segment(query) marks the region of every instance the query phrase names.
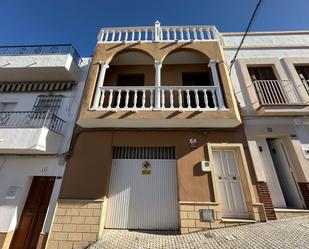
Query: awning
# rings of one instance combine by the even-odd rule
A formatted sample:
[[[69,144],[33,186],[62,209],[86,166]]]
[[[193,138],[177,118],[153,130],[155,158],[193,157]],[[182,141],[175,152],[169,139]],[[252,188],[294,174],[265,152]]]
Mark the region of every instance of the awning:
[[[0,83],[0,93],[11,92],[38,92],[63,91],[67,91],[72,89],[73,85],[77,84],[75,83],[77,82],[67,81],[46,81],[42,82],[10,82]]]

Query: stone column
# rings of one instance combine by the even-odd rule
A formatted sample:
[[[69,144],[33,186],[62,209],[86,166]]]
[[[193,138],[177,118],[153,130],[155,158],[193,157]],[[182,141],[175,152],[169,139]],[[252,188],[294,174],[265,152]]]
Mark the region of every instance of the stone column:
[[[90,109],[96,110],[99,106],[100,99],[101,93],[101,87],[103,87],[106,70],[110,66],[104,61],[100,61],[99,63],[100,65],[100,69],[97,84],[96,83],[96,88],[93,100],[92,108]]]
[[[225,108],[224,104],[223,99],[222,91],[218,74],[217,67],[217,60],[210,60],[208,66],[211,70],[212,76],[214,82],[214,86],[216,86],[216,93],[218,101],[218,105],[220,109],[223,108]]]
[[[161,85],[161,72],[162,62],[160,61],[155,61],[155,65],[154,63],[155,69],[155,97],[154,95],[155,103],[155,109],[160,109],[161,103],[160,89]]]

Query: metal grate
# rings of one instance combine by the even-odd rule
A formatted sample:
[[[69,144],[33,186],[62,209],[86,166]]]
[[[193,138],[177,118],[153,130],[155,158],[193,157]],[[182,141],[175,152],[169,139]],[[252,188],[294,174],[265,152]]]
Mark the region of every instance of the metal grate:
[[[176,158],[175,153],[175,147],[114,147],[113,150],[113,159],[174,159]]]
[[[32,111],[37,112],[46,112],[48,111],[56,115],[61,105],[61,102],[63,98],[63,95],[39,95],[37,98]]]

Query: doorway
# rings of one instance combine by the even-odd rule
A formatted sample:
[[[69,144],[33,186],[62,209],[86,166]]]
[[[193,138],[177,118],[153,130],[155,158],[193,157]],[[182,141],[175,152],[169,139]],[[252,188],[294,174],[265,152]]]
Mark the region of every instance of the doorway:
[[[292,208],[296,209],[304,207],[300,191],[298,187],[294,172],[293,173],[292,165],[282,139],[278,138],[270,138],[266,139],[270,153],[273,164],[274,169],[273,174],[277,174],[272,177],[267,177],[270,179],[277,178],[280,186],[281,191],[277,193],[282,195],[285,202],[282,202],[281,207],[286,208]]]
[[[213,153],[215,165],[219,196],[221,206],[222,216],[225,218],[248,218],[249,216],[247,209],[239,168],[239,161],[237,160],[236,151],[229,149],[224,149],[220,150],[214,150]]]
[[[10,249],[36,249],[39,238],[44,222],[55,180],[55,177],[48,177],[34,176],[32,182],[25,205],[18,225],[16,230],[15,230],[11,244]]]

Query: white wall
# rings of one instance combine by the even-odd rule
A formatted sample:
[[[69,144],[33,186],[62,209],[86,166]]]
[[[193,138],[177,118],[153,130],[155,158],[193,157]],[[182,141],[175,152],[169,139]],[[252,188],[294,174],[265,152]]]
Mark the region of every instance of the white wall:
[[[309,31],[305,32],[278,32],[252,33],[247,36],[239,53],[236,59],[273,58],[277,59],[283,68],[285,68],[283,58],[296,57],[309,57]],[[243,34],[235,33],[223,33],[224,47],[224,53],[228,67],[236,52]],[[237,63],[235,63],[231,72],[231,78],[236,96],[242,107],[246,107],[245,98],[241,90],[241,84],[245,84],[236,72]],[[285,70],[285,79],[291,79],[288,71]],[[309,58],[308,63],[309,65]]]
[[[17,225],[25,203],[32,180],[33,176],[53,176],[57,177],[54,187],[43,228],[44,233],[48,232],[52,218],[62,179],[66,163],[63,159],[63,153],[68,151],[80,105],[90,60],[83,57],[82,72],[82,76],[76,87],[71,90],[73,91],[59,92],[56,94],[63,94],[65,97],[60,108],[58,116],[66,121],[64,134],[61,138],[61,142],[58,141],[58,148],[54,150],[55,155],[51,156],[43,156],[38,154],[26,156],[8,155],[0,154],[0,232],[14,231]],[[11,100],[17,100],[18,104],[15,109],[18,111],[31,111],[37,96],[41,93],[10,93],[8,94],[0,94],[0,101]],[[10,148],[15,148],[23,144],[29,144],[34,143],[33,136],[21,136],[18,140],[16,136],[20,133],[13,129],[2,133],[0,127],[0,138],[6,136],[11,136]],[[43,128],[37,143],[47,147],[52,145],[57,139],[47,140],[48,133],[46,128]],[[9,187],[18,187],[18,194],[15,199],[5,199]],[[21,149],[15,154],[24,154],[25,150]],[[46,133],[44,137],[42,139],[42,133]],[[31,132],[26,133],[31,134]]]
[[[256,174],[259,181],[265,181],[265,175],[263,171],[263,165],[269,163],[269,158],[259,151],[259,147],[265,146],[267,137],[280,137],[285,138],[285,142],[289,148],[289,152],[292,156],[295,163],[301,166],[296,169],[298,181],[309,181],[309,162],[305,157],[303,151],[304,146],[309,148],[309,126],[295,125],[295,119],[297,116],[288,118],[272,117],[267,118],[250,116],[252,107],[246,86],[242,73],[238,64],[238,60],[249,59],[259,59],[260,63],[265,58],[265,64],[270,61],[278,63],[275,65],[280,67],[280,71],[282,79],[288,79],[294,82],[300,82],[297,74],[292,75],[286,66],[286,62],[297,61],[295,58],[302,58],[300,61],[309,65],[309,30],[302,32],[267,32],[249,33],[238,55],[237,60],[232,69],[231,74],[231,78],[235,93],[243,111],[246,135],[248,140],[250,150],[253,160]],[[225,59],[229,67],[229,65],[235,54],[241,40],[243,34],[237,33],[223,33]]]
[[[0,162],[0,232],[13,231],[21,214],[31,183],[33,176],[62,176],[66,165],[59,165],[59,158],[57,157],[9,157],[1,157]],[[13,186],[18,187],[19,189],[16,199],[10,200],[5,199],[8,188]]]

